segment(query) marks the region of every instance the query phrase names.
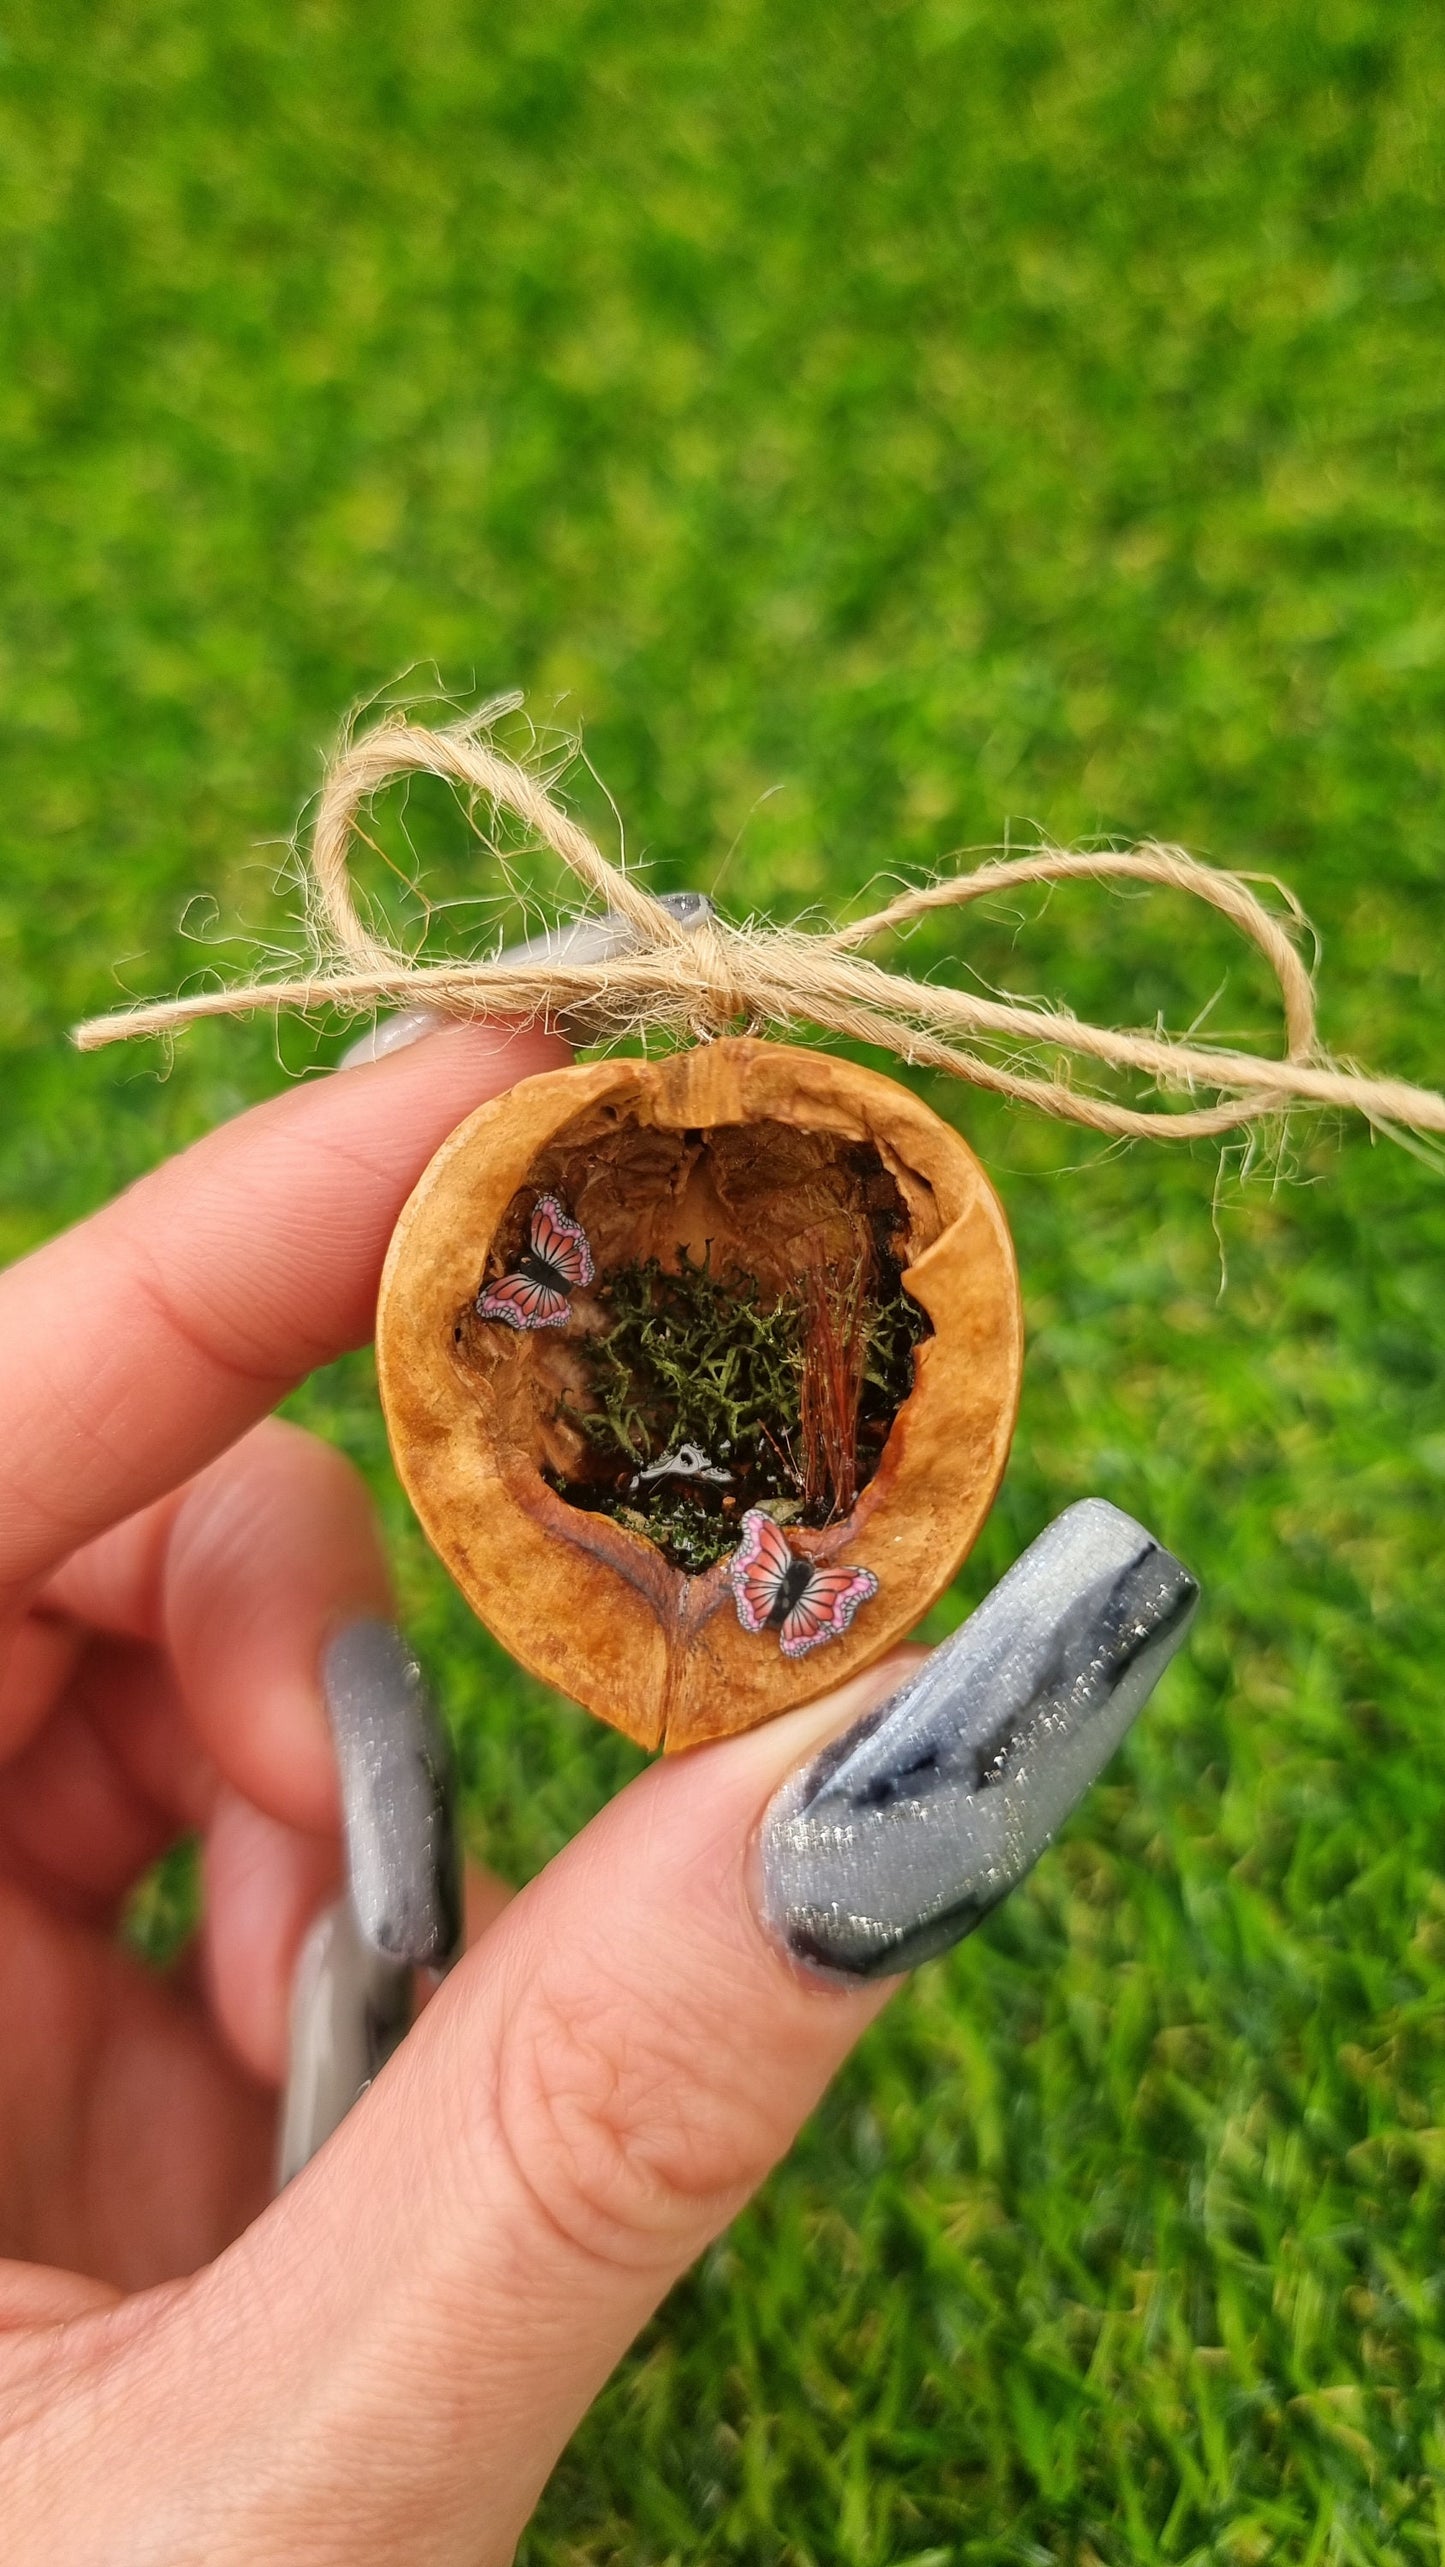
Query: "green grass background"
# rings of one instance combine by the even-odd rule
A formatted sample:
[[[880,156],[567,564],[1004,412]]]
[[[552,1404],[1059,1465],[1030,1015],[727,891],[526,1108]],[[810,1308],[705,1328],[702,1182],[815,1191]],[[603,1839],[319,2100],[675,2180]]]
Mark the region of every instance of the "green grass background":
[[[1323,933],[1326,1037],[1383,1069],[1439,1075],[1445,696],[1442,125],[1445,21],[1421,0],[555,0],[533,12],[447,0],[11,0],[0,55],[3,1248],[18,1252],[216,1119],[335,1055],[302,1028],[211,1026],[156,1054],[73,1055],[64,1028],[125,990],[160,991],[278,927],[277,854],[347,706],[386,687],[525,688],[539,724],[585,722],[587,750],[660,885],[721,883],[727,908],[846,909],[873,879],[979,841],[1154,831],[1289,877]],[[1429,2561],[1445,2556],[1441,2222],[1445,2134],[1441,1511],[1445,1480],[1442,1180],[1360,1129],[1295,1128],[1281,1181],[1207,1150],[1108,1152],[957,1091],[928,1091],[986,1155],[1017,1229],[1031,1334],[1021,1431],[1002,1498],[940,1631],[1066,1501],[1096,1491],[1140,1512],[1202,1575],[1198,1637],[1103,1783],[1009,1908],[901,1995],[757,2205],[671,2300],[564,2460],[524,2548],[529,2567],[709,2559],[884,2567],[994,2561]],[[475,1845],[519,1878],[542,1863],[633,1767],[630,1750],[508,1668],[432,1565],[393,1488],[365,1360],[295,1402],[364,1463],[393,1527],[410,1618],[461,1735]],[[909,959],[1063,997],[1104,1018],[1271,1033],[1267,987],[1178,905],[1072,893],[919,940]],[[463,943],[509,914],[454,817],[422,792],[387,816],[395,854],[414,846]],[[583,772],[577,805],[610,830],[607,802]]]

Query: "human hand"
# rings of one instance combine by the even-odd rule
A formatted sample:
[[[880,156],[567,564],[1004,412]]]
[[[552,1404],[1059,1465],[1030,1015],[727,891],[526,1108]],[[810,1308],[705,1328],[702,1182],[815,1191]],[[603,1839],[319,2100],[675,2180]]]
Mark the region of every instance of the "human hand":
[[[800,1783],[801,1760],[898,1684],[899,1664],[767,1728],[650,1769],[520,1896],[476,1885],[478,1939],[370,2091],[295,2183],[267,2203],[294,1956],[340,1871],[338,1784],[317,1674],[330,1635],[393,1609],[385,1564],[361,1485],[336,1454],[267,1414],[305,1372],[369,1336],[379,1271],[396,1214],[433,1149],[475,1103],[560,1058],[548,1037],[459,1028],[244,1115],[0,1280],[0,2259],[0,2516],[7,2562],[186,2562],[480,2567],[507,2558],[560,2447],[640,2324],[773,2164],[891,1984],[877,1976],[960,1932],[1022,1870],[1105,1755],[1188,1611],[1187,1580],[1134,1528],[1131,1649],[1106,1669],[1102,1721],[1044,1709],[1056,1763],[1008,1765],[1018,1720],[983,1775],[954,1642],[845,1763]],[[116,1948],[114,1922],[131,1882],[166,1844],[190,1829],[203,1836],[207,1909],[198,1959],[163,1979]],[[1070,1597],[1098,1638],[1096,1591],[1057,1563]]]

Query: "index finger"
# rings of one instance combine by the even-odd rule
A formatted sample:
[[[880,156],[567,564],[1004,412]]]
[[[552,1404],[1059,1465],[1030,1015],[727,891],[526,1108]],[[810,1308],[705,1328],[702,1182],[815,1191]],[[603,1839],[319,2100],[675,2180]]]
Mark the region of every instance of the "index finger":
[[[571,1059],[561,1040],[538,1029],[456,1026],[368,1066],[298,1088],[237,1118],[149,1175],[98,1214],[0,1276],[0,1607],[18,1604],[72,1550],[190,1476],[271,1409],[310,1371],[370,1338],[382,1263],[398,1213],[430,1156],[465,1113],[523,1079]]]

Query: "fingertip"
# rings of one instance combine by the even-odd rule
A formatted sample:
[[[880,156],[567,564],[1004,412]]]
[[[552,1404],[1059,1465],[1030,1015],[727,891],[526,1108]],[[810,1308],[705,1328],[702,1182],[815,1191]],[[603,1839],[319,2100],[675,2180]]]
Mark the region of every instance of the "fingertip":
[[[518,1081],[568,1065],[569,1047],[543,1026],[457,1025],[340,1078],[309,1079],[213,1131],[92,1217],[0,1275],[0,1585],[23,1598],[67,1557],[153,1505],[263,1416],[306,1374],[371,1336],[380,1276],[395,1222],[430,1157],[468,1114]],[[76,1329],[75,1310],[104,1310],[104,1329]]]
[[[206,1835],[203,1857],[205,1891],[204,1972],[213,2012],[230,2049],[245,2068],[268,2084],[280,2085],[286,2070],[291,1989],[298,1953],[314,1915],[339,1886],[342,1864],[340,1841],[334,1836],[305,1834],[283,1825],[230,1790],[220,1797]]]
[[[414,1095],[418,1113],[434,1121],[437,1101],[455,1085],[458,1092],[455,1120],[524,1079],[571,1066],[576,1055],[564,1038],[544,1025],[457,1021],[421,1007],[382,1021],[348,1050],[337,1066],[349,1075],[328,1090],[333,1098],[361,1099],[384,1090],[402,1115]]]
[[[334,1829],[340,1817],[336,1762],[323,1696],[322,1658],[333,1633],[363,1616],[389,1616],[394,1608],[389,1571],[366,1485],[346,1458],[297,1427],[271,1419],[192,1484],[177,1512],[166,1556],[164,1629],[192,1722],[223,1775],[239,1792],[279,1821],[309,1831]]]

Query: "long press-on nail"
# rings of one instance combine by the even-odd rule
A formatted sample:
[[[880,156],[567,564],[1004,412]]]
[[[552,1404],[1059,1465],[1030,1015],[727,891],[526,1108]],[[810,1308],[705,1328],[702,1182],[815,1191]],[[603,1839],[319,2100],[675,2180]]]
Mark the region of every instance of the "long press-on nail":
[[[791,1777],[767,1808],[760,1835],[761,1904],[768,1923],[796,1958],[865,1980],[904,1971],[945,1950],[975,1927],[1023,1877],[1113,1753],[1184,1636],[1199,1595],[1195,1579],[1139,1523],[1103,1500],[1073,1505],[1038,1538],[968,1620],[897,1693]]]
[[[561,923],[515,945],[504,948],[498,958],[501,964],[534,966],[546,961],[595,962],[636,948],[638,933],[629,920],[611,911]],[[678,925],[690,934],[715,914],[709,897],[694,890],[653,895]]]
[[[445,1971],[461,1944],[460,1864],[450,1749],[411,1654],[393,1625],[363,1618],[340,1632],[322,1656],[323,1689],[338,1757],[348,1872],[348,1892],[315,1920],[298,1959],[292,1987],[289,2066],[278,2144],[277,2185],[289,2182],[335,2129],[401,2042],[412,2020],[414,1970]]]
[[[457,1951],[461,1932],[460,1883],[450,1746],[410,1651],[392,1624],[364,1618],[343,1629],[329,1644],[322,1661],[323,1690],[339,1762],[351,1899],[360,1933],[386,1960],[444,1969]]]
[[[550,962],[594,963],[635,948],[637,932],[628,920],[612,912],[565,922],[503,949],[496,959],[499,965],[529,967]],[[456,1020],[436,1008],[419,1005],[382,1018],[346,1049],[337,1065],[343,1069],[367,1063],[408,1045]],[[697,891],[657,894],[661,906],[690,934],[715,914],[710,898]],[[580,1020],[585,1011],[578,1011],[578,1031],[584,1030]]]
[[[444,1011],[429,1006],[415,1006],[381,1017],[345,1050],[336,1066],[345,1069],[374,1061],[408,1046],[452,1022]]]
[[[335,2129],[404,2037],[413,2013],[411,1965],[386,1959],[360,1933],[349,1899],[343,1898],[322,1912],[313,1923],[298,1960],[292,1986],[289,2069],[279,2136],[277,2167],[278,2189],[298,2173]]]

